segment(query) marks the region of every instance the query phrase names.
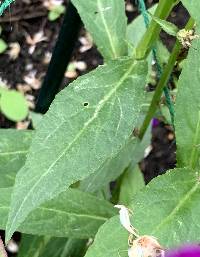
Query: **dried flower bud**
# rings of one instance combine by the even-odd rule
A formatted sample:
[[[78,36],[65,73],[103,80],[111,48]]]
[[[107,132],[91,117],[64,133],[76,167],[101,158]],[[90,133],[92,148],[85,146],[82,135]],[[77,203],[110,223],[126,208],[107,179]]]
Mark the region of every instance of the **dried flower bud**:
[[[192,43],[193,40],[200,37],[198,36],[200,35],[195,34],[194,30],[188,30],[182,29],[177,33],[177,37],[180,42],[184,48],[189,49],[187,48],[191,47]]]
[[[157,257],[159,256],[164,257],[164,250],[157,240],[157,239],[151,236],[147,236],[145,235],[138,238],[132,242],[132,245],[128,251],[128,256],[131,257]]]

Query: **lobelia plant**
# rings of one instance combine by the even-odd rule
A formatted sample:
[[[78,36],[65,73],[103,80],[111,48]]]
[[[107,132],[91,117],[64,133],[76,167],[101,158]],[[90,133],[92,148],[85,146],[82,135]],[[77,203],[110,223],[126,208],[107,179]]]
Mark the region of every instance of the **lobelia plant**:
[[[200,71],[199,57],[200,53],[200,40],[197,38],[200,26],[199,1],[182,0],[182,4],[186,7],[191,16],[185,28],[184,35],[173,25],[165,21],[173,7],[181,1],[169,0],[160,0],[158,4],[149,11],[154,14],[150,15],[146,12],[142,1],[138,1],[146,22],[146,30],[141,16],[127,26],[124,0],[71,0],[79,13],[86,28],[90,33],[104,59],[104,64],[93,71],[77,79],[57,95],[50,108],[38,124],[35,131],[0,130],[0,229],[6,229],[6,242],[8,242],[15,231],[24,232],[18,257],[29,256],[81,256],[92,257],[113,257],[124,256],[137,257],[156,256],[156,249],[160,248],[159,255],[165,250],[182,244],[200,241],[199,229],[200,193],[199,177],[200,135],[200,89],[199,85]],[[149,127],[152,119],[160,108],[163,91],[166,97],[166,104],[171,111],[172,125],[175,131],[177,148],[177,167],[158,177],[145,186],[137,164],[143,156],[143,151],[149,143]],[[183,50],[189,53],[183,64],[183,69],[179,79],[176,98],[174,107],[167,85],[179,55]],[[166,63],[162,62],[162,55],[157,49],[167,52],[159,39],[161,28],[177,37],[174,47],[168,58]],[[152,56],[157,65],[158,83],[153,94],[146,92],[145,87],[152,69]],[[111,181],[116,181],[116,190],[111,192],[109,186]],[[118,203],[122,211],[119,218],[118,211],[111,203]],[[173,122],[173,108],[176,116]],[[147,246],[144,251],[144,242],[147,242]],[[122,204],[128,205],[129,210]]]

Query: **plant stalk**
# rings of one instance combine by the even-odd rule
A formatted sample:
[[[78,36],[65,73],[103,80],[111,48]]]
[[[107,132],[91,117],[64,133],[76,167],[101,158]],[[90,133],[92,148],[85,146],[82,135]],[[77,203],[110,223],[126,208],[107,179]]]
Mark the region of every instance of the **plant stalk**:
[[[152,119],[159,104],[163,91],[164,88],[167,84],[169,79],[172,72],[178,56],[179,56],[181,49],[182,46],[178,40],[176,40],[176,42],[168,61],[168,62],[159,81],[152,99],[149,109],[139,133],[139,138],[142,139]],[[194,25],[194,20],[191,18],[190,18],[185,28],[186,29],[191,29]]]
[[[148,55],[152,49],[153,46],[158,37],[161,30],[161,28],[159,24],[158,24],[152,19],[148,28],[146,31],[146,32],[139,43],[137,48],[136,49],[136,59],[145,59]],[[156,10],[154,16],[159,18],[162,19],[166,19],[170,13],[173,7],[177,4],[177,0],[160,0]]]

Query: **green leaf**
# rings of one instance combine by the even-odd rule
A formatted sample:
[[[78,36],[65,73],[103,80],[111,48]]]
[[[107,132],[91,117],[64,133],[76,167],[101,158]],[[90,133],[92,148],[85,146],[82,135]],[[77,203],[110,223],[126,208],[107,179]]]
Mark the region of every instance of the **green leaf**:
[[[50,21],[54,21],[60,17],[65,11],[65,6],[61,5],[56,5],[48,14],[48,18]]]
[[[123,0],[87,0],[89,1],[72,0],[72,2],[76,7],[85,26],[92,36],[99,50],[103,56],[107,60],[114,59],[118,57],[127,55],[127,45],[125,41],[126,33],[127,19],[125,13],[125,4]]]
[[[24,233],[36,235],[45,235],[55,237],[85,238],[89,238],[94,236],[100,226],[109,218],[116,214],[116,209],[113,208],[112,204],[104,200],[99,199],[96,197],[78,190],[74,189],[69,189],[62,193],[57,197],[51,200],[40,206],[36,209],[30,213],[26,220],[21,225],[18,230]],[[4,188],[0,190],[0,194],[2,197],[0,199],[0,229],[4,229],[5,227],[9,209],[11,192],[13,188]]]
[[[14,90],[9,90],[1,88],[0,89],[0,109],[3,114],[9,119],[16,122],[25,119],[28,114],[28,104],[25,98],[21,93]]]
[[[85,255],[86,247],[87,247],[88,239],[87,240],[73,239],[69,238],[60,256],[58,257],[66,257],[70,256],[77,257],[81,257]]]
[[[194,47],[190,49],[187,59],[184,61],[183,68],[181,75],[178,82],[178,90],[176,99],[175,112],[176,113],[175,118],[176,144],[177,142],[177,156],[178,166],[189,166],[194,168],[198,165],[199,167],[200,145],[200,104],[199,106],[200,92],[199,82],[200,70],[199,58],[200,50],[200,41],[196,39],[193,43]]]
[[[200,238],[199,231],[199,221],[200,201],[199,203],[200,191],[199,176],[188,169],[176,169],[156,178],[151,182],[141,191],[134,196],[131,206],[130,206],[133,211],[133,216],[131,216],[131,222],[134,227],[138,229],[139,235],[148,235],[155,236],[165,248],[171,248],[182,244],[194,242],[199,242]],[[85,257],[110,257],[127,256],[128,244],[127,245],[128,236],[128,232],[121,226],[118,215],[110,219],[102,226],[100,228],[96,236],[93,244],[89,249]]]
[[[7,47],[8,47],[6,42],[2,39],[0,37],[0,54],[4,53],[6,51]]]
[[[62,257],[62,256],[62,254],[66,246],[68,239],[64,238],[51,238],[44,249],[43,250],[39,256],[40,257]],[[67,257],[68,256],[63,256],[63,257]]]
[[[155,16],[150,13],[149,13],[152,19],[158,24],[159,24],[162,29],[168,34],[172,36],[175,36],[176,37],[179,30],[177,26],[172,23],[165,20],[163,20]]]
[[[49,237],[45,237],[41,236],[40,237],[29,235],[22,234],[22,239],[21,239],[19,251],[17,257],[39,257],[40,255],[40,254],[47,244],[50,239]]]
[[[131,164],[130,166],[125,172],[123,176],[120,188],[119,203],[127,206],[129,205],[132,199],[134,194],[136,194],[139,190],[145,186],[144,178],[140,169],[137,164],[135,167],[135,162],[132,166]]]
[[[186,7],[192,17],[196,20],[198,27],[200,24],[200,18],[199,14],[200,2],[195,0],[189,0],[191,1],[185,0],[180,1],[182,2],[185,7],[185,9]]]
[[[132,161],[132,165],[136,164],[142,159],[144,155],[144,151],[149,144],[150,142],[151,134],[149,129],[141,142],[139,139],[133,137],[127,140],[127,141],[117,154],[116,156],[110,157],[100,169],[81,182],[80,187],[81,190],[89,192],[96,192],[101,189],[108,184],[108,183],[117,179],[129,165]],[[142,121],[141,114],[140,116],[140,117]]]
[[[127,249],[128,251],[128,233],[121,225],[119,221],[119,216],[115,216],[108,220],[105,224],[100,227],[96,235],[93,243],[86,253],[85,257],[112,257],[119,257],[119,256],[123,257],[128,256]]]
[[[67,257],[71,256],[76,257],[82,257],[84,256],[88,241],[88,239],[74,239],[68,238],[70,239],[62,238],[51,238],[51,239],[43,250],[39,256],[40,257]]]
[[[27,131],[12,129],[0,129],[0,188],[13,186],[15,179],[16,174],[19,169],[24,165],[26,158],[27,153],[30,145],[33,133],[31,130]]]
[[[139,145],[139,140],[133,137],[127,141],[125,145],[121,148],[119,152],[116,156],[108,158],[101,168],[93,174],[91,175],[81,182],[80,187],[81,190],[89,192],[96,192],[101,189],[110,182],[115,180],[124,170],[129,164],[132,160],[134,151],[136,150]]]
[[[144,98],[144,93],[146,74],[146,63],[134,61],[131,57],[119,60],[113,61],[78,79],[65,89],[59,93],[47,113],[42,120],[33,140],[25,166],[21,169],[17,175],[16,180],[7,227],[7,240],[16,229],[24,220],[30,212],[42,203],[56,196],[72,184],[85,178],[99,169],[106,161],[111,156],[116,155],[120,148],[132,133],[132,131],[137,122]]]
[[[198,214],[200,209],[200,205],[199,201],[200,193],[199,174],[194,174],[194,172],[187,168],[177,169],[169,171],[164,175],[158,177],[148,184],[145,189],[140,192],[133,197],[132,205],[131,209],[135,212],[132,218],[132,223],[139,230],[140,234],[146,234],[155,235],[163,245],[170,248],[180,244],[198,241],[200,239],[198,230],[199,222]]]
[[[32,123],[33,128],[36,129],[37,129],[37,126],[38,128],[43,117],[43,115],[42,114],[30,111],[29,115]]]

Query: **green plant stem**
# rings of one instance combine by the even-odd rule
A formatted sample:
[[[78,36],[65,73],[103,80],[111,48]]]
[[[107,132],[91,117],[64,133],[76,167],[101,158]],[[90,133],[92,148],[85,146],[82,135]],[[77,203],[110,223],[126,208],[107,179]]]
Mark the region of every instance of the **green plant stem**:
[[[146,32],[139,43],[137,48],[136,49],[136,59],[144,59],[147,57],[151,50],[160,33],[161,29],[160,25],[158,24],[152,19],[150,24]],[[154,16],[159,18],[162,19],[166,19],[174,6],[178,2],[175,0],[160,0],[160,1],[156,10]]]
[[[181,50],[181,45],[177,39],[176,42],[168,61],[168,62],[165,68],[157,86],[153,97],[151,103],[144,121],[139,134],[139,138],[142,139],[148,127],[150,122],[153,117],[158,105],[159,105],[160,99],[162,95],[163,90],[166,85],[167,84],[174,67],[176,61],[179,54]],[[186,29],[191,29],[194,25],[194,20],[191,18],[190,18],[185,28]]]

